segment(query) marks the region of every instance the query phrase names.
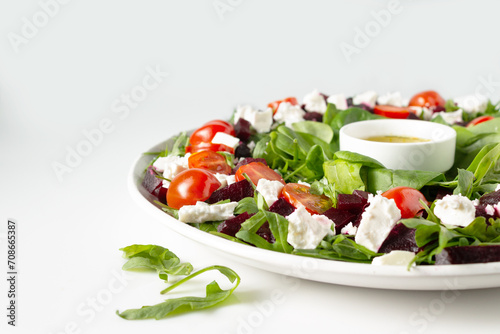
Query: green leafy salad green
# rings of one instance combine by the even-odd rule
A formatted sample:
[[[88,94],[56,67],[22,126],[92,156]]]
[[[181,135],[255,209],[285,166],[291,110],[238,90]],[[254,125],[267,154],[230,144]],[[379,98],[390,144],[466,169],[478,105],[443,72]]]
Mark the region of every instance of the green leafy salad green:
[[[374,259],[395,250],[411,251],[414,255],[411,263],[421,265],[445,264],[435,261],[444,250],[458,247],[485,246],[498,246],[499,250],[491,257],[462,262],[453,258],[450,263],[462,263],[500,261],[500,115],[498,104],[487,103],[481,111],[466,111],[452,100],[428,108],[435,116],[426,120],[406,107],[353,104],[352,98],[343,109],[323,98],[326,106],[320,112],[309,110],[306,102],[301,106],[296,103],[277,101],[277,107],[273,107],[274,119],[268,130],[263,131],[254,117],[265,117],[265,111],[254,111],[252,118],[236,111],[224,131],[237,140],[233,150],[222,150],[219,143],[195,141],[193,135],[182,133],[171,140],[164,151],[154,153],[155,157],[146,171],[143,183],[148,191],[157,197],[155,203],[167,213],[196,228],[223,238],[266,250],[331,260],[371,264]],[[410,112],[410,118],[421,118],[423,122],[439,122],[453,128],[457,134],[454,166],[445,173],[417,170],[394,170],[367,156],[352,152],[339,150],[339,131],[345,125],[355,122],[388,117],[386,111]],[[411,188],[424,196],[415,200],[420,209],[409,217],[400,217],[383,238],[395,237],[390,246],[388,239],[374,247],[360,241],[363,222],[368,220],[364,214],[371,207],[375,210],[373,198],[400,187]],[[195,201],[175,207],[169,199],[173,197],[181,175],[188,170],[213,167],[192,158],[201,151],[200,147],[217,152],[225,162],[217,162],[217,168],[226,163],[237,180],[229,183],[226,175],[220,185]],[[123,249],[130,258],[127,267],[144,266],[156,269],[163,280],[172,274],[190,274],[191,266],[179,263],[167,251],[160,262],[156,256],[133,257],[144,251],[135,249]],[[268,197],[254,178],[254,174],[264,173],[263,167],[248,168],[243,171],[242,166],[261,162],[283,179],[268,179],[284,184],[283,188],[277,197],[279,205],[291,206],[293,213],[268,203]],[[217,217],[196,222],[191,216],[203,214],[195,210],[195,202],[204,202],[214,210],[232,202],[237,202],[230,217]],[[465,226],[450,224],[439,211],[447,205],[447,218],[453,205],[469,207],[468,215],[472,215]],[[162,317],[174,307],[170,303],[141,311],[136,310],[121,312],[121,317]],[[293,122],[277,121],[276,113],[281,111],[282,104],[297,112],[303,111],[301,118]],[[207,295],[221,297],[226,293],[216,285],[207,289]],[[359,200],[365,196],[362,208],[350,209],[344,201]],[[246,181],[253,187],[248,191],[233,185]],[[227,196],[213,200],[215,195],[231,187]],[[296,239],[308,233],[311,238],[321,235],[316,241]],[[460,111],[460,120],[450,124],[447,120]],[[333,224],[325,229],[323,217],[327,217]],[[232,282],[237,277],[222,270]],[[310,224],[317,224],[314,232],[303,232],[312,228]],[[308,221],[309,226],[300,225],[300,219]],[[182,167],[182,158],[191,165]],[[245,194],[234,200],[235,192],[241,195],[245,190]],[[307,208],[307,214],[298,209],[303,206]],[[177,174],[171,172],[174,168],[181,169]],[[399,233],[406,246],[397,238]],[[205,300],[202,304],[207,305],[211,302]],[[222,174],[212,170],[212,174]],[[398,207],[401,212],[406,208]]]

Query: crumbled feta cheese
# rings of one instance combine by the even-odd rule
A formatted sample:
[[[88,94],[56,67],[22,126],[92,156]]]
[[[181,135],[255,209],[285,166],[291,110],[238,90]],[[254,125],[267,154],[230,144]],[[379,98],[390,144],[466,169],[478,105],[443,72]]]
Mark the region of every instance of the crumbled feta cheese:
[[[293,123],[299,122],[304,120],[303,116],[305,115],[305,111],[299,106],[292,105],[288,102],[281,102],[274,116],[274,120],[277,122],[282,123],[284,122],[287,127],[291,127]]]
[[[459,194],[460,195],[447,195],[442,199],[436,201],[434,209],[434,214],[440,219],[443,224],[464,227],[470,224],[474,220],[475,216],[475,208],[473,202],[466,197]]]
[[[354,96],[353,100],[353,104],[356,105],[364,104],[372,108],[375,106],[377,100],[378,94],[374,91],[367,91],[365,92]]]
[[[428,121],[432,119],[433,115],[433,110],[429,108],[425,107],[411,106],[409,108],[419,117],[423,119]]]
[[[253,151],[256,146],[256,143],[254,141],[250,141],[247,145],[250,150]]]
[[[188,163],[188,159],[190,155],[189,153],[183,157],[177,156],[171,155],[173,156],[162,157],[158,158],[153,164],[156,170],[163,173],[163,177],[167,179],[172,180],[176,175],[185,170],[189,168]],[[162,186],[168,188],[170,182],[164,179]]]
[[[477,94],[475,95],[469,95],[456,98],[454,100],[458,107],[462,109],[468,113],[473,113],[484,112],[487,107],[488,101],[487,97]]]
[[[273,181],[265,179],[259,179],[256,189],[264,198],[266,202],[269,207],[277,200],[281,193],[284,186],[280,181]]]
[[[221,144],[225,145],[234,149],[239,145],[240,139],[229,134],[222,132],[217,132],[213,138],[211,142],[213,143],[211,144]]]
[[[220,188],[218,189],[223,188],[233,183],[235,183],[235,175],[230,175],[218,173],[215,173],[214,175],[221,184]]]
[[[441,116],[445,122],[451,125],[462,122],[463,121],[462,114],[463,113],[462,109],[458,109],[458,110],[450,112],[441,112],[435,113],[433,114],[431,120],[439,115],[441,115]]]
[[[377,252],[380,247],[389,234],[392,229],[401,217],[401,213],[394,200],[386,198],[378,194],[376,195],[369,194],[368,199],[369,205],[362,214],[360,223],[354,240],[359,244],[375,252]]]
[[[264,111],[260,111],[251,107],[251,106],[246,105],[244,106],[238,106],[234,115],[234,124],[241,118],[245,119],[255,128],[257,132],[261,133],[270,131],[273,121],[273,111],[270,107]]]
[[[389,265],[408,266],[414,258],[415,253],[408,251],[394,250],[389,253],[378,257],[375,257],[372,261],[372,265]]]
[[[221,204],[213,204],[211,205],[204,202],[199,201],[194,205],[186,205],[180,208],[178,212],[179,220],[183,222],[190,223],[202,223],[208,221],[215,221],[226,220],[233,217],[233,213],[238,203],[237,202],[233,202]]]
[[[379,96],[377,100],[378,104],[383,105],[389,105],[398,107],[402,107],[405,106],[403,98],[400,92],[390,92],[386,94]]]
[[[485,210],[486,214],[491,215],[491,216],[495,215],[495,209],[492,205],[488,204],[487,206],[486,204]]]
[[[332,95],[327,98],[327,102],[335,105],[338,110],[344,110],[348,108],[347,100],[346,99],[344,94],[335,94],[337,95]]]
[[[354,226],[353,226],[352,222],[349,222],[348,224],[344,226],[341,230],[341,234],[346,235],[356,235],[358,228]]]
[[[294,248],[301,249],[315,249],[327,234],[333,234],[332,229],[334,230],[334,222],[325,216],[323,215],[311,215],[302,205],[293,212],[293,213],[286,217],[289,223],[287,240]]]
[[[314,91],[306,95],[303,100],[303,104],[305,105],[305,109],[310,112],[318,112],[322,114],[325,113],[325,112],[327,108],[327,104],[323,95],[322,96],[318,90],[314,90]]]

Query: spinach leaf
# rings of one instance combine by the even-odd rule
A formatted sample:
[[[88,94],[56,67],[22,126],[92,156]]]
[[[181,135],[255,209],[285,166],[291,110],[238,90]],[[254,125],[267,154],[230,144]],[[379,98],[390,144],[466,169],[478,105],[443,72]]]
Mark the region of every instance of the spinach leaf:
[[[158,304],[150,306],[144,306],[139,309],[131,309],[121,312],[117,311],[117,315],[124,319],[130,320],[147,319],[162,319],[170,315],[183,313],[196,310],[205,309],[220,303],[228,298],[238,286],[241,279],[234,271],[226,267],[217,265],[202,269],[182,279],[161,292],[163,294],[170,291],[189,280],[207,271],[216,270],[225,276],[232,283],[234,283],[233,287],[227,290],[221,289],[217,282],[213,281],[206,286],[206,297],[183,297],[170,299]]]

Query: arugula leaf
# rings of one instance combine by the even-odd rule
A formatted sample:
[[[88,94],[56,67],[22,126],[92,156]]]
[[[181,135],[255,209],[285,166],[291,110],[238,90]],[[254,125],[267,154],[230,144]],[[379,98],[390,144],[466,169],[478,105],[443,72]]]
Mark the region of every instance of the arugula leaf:
[[[183,297],[170,299],[158,304],[150,306],[144,306],[139,309],[130,309],[122,312],[116,311],[117,315],[124,319],[130,320],[147,319],[154,319],[159,320],[173,314],[178,314],[196,310],[206,309],[220,303],[228,298],[238,286],[241,279],[233,270],[224,266],[215,265],[200,270],[186,277],[167,288],[160,293],[164,294],[170,291],[189,280],[207,271],[216,270],[225,276],[232,283],[234,283],[233,287],[227,290],[221,289],[217,282],[213,281],[206,286],[206,297]]]
[[[123,257],[129,260],[122,267],[123,270],[134,270],[142,268],[153,270],[156,270],[160,278],[168,282],[168,275],[186,275],[190,274],[193,268],[190,263],[181,263],[179,258],[174,253],[163,247],[155,245],[142,245],[136,244],[119,249],[124,252]]]

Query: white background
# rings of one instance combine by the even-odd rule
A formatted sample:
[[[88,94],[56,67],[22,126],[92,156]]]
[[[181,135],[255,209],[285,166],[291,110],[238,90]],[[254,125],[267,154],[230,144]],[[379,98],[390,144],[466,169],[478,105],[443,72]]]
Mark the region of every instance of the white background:
[[[180,131],[196,127],[211,119],[228,118],[236,104],[250,103],[257,107],[287,96],[301,97],[316,88],[327,94],[344,92],[348,96],[371,88],[381,93],[400,90],[406,98],[421,90],[435,89],[447,98],[481,91],[497,102],[500,92],[498,1],[400,1],[391,7],[388,1],[330,1],[198,0],[194,1],[148,0],[69,1],[65,4],[52,1],[0,1],[0,234],[1,240],[0,277],[6,276],[6,234],[7,217],[18,221],[18,327],[6,326],[7,284],[3,277],[0,281],[0,327],[14,333],[126,333],[149,332],[224,333],[329,332],[440,333],[493,332],[497,326],[500,289],[462,291],[453,298],[440,292],[389,291],[331,285],[302,280],[295,281],[230,261],[195,243],[174,233],[142,211],[128,195],[126,176],[135,158],[151,146]],[[153,273],[123,273],[120,248],[135,243],[163,244],[197,269],[217,263],[227,265],[238,272],[243,280],[233,297],[218,308],[159,320],[127,321],[115,316],[115,311],[161,302],[164,285]],[[146,91],[140,87],[151,69],[162,73],[155,88]],[[86,135],[97,131],[104,121],[108,130],[89,147]],[[144,99],[127,108],[123,96],[145,91]],[[192,290],[206,282],[200,281],[179,293],[202,294]],[[56,174],[53,165],[69,163],[73,166]],[[86,156],[70,159],[71,151],[86,149]],[[213,3],[229,5],[223,13],[216,11]],[[279,303],[272,303],[272,293],[283,293]],[[341,50],[348,45],[357,50],[349,55]]]

